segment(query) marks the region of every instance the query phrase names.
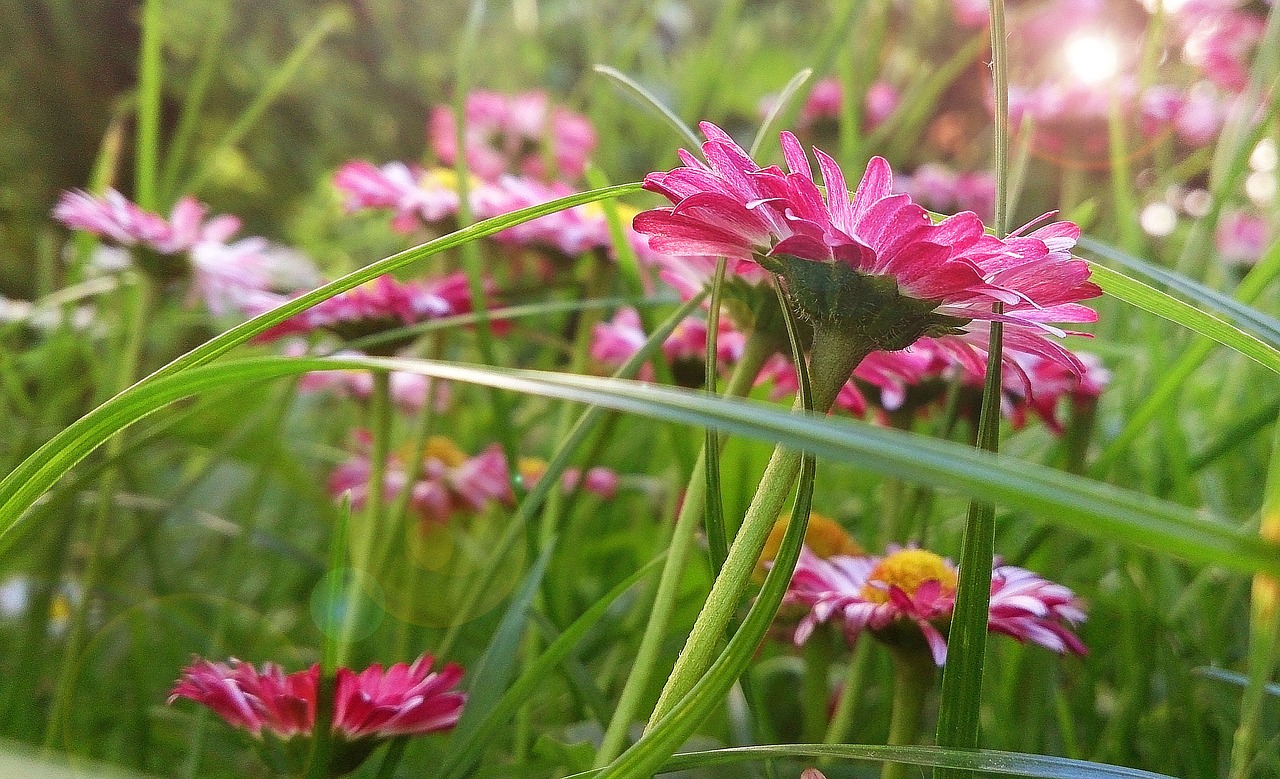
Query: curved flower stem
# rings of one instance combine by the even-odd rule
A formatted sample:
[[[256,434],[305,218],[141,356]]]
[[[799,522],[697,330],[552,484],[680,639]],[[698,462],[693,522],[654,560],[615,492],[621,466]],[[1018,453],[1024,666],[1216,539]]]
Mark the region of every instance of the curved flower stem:
[[[706,469],[706,448],[699,453],[686,487],[685,493],[668,548],[668,553],[655,595],[650,615],[634,662],[596,758],[596,768],[606,765],[622,752],[630,723],[637,713],[641,699],[650,681],[675,603],[692,544],[694,533],[705,507]],[[775,352],[775,342],[772,336],[754,328],[746,341],[742,357],[727,382],[725,394],[731,397],[742,397],[748,394],[765,362]]]
[[[926,698],[933,685],[936,667],[929,652],[921,648],[896,648],[891,648],[894,671],[894,689],[888,746],[911,746],[918,740]],[[919,770],[905,763],[885,762],[882,770],[881,779],[905,779]]]
[[[723,567],[679,657],[649,721],[649,728],[662,719],[705,673],[714,659],[718,643],[746,590],[769,533],[785,504],[800,470],[802,452],[779,446],[774,450]],[[814,412],[826,413],[858,364],[873,348],[855,336],[832,328],[819,326],[814,330],[811,364]]]

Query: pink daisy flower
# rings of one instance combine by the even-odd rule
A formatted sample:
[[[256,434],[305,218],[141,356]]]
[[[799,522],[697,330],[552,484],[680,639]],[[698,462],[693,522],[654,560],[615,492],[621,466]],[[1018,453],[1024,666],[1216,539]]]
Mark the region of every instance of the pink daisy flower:
[[[634,309],[626,308],[618,311],[612,320],[595,324],[590,352],[592,358],[603,366],[613,369],[618,368],[642,348],[648,337],[642,327],[638,313]],[[685,361],[705,362],[706,356],[707,321],[690,317],[681,322],[664,342],[662,348],[668,362]],[[719,319],[717,339],[717,366],[726,369],[741,358],[746,339],[726,316]],[[653,381],[653,367],[646,365],[641,368],[640,379],[647,381]]]
[[[910,548],[893,550],[883,556],[819,558],[806,548],[802,552],[785,600],[808,610],[794,634],[795,644],[803,644],[819,624],[838,619],[851,646],[866,630],[875,635],[903,623],[915,624],[938,666],[946,661],[946,631],[955,603],[958,571],[950,561],[925,550]],[[1025,642],[1036,643],[1058,653],[1085,654],[1086,648],[1068,627],[1084,620],[1083,605],[1068,588],[1053,583],[1017,566],[997,565],[992,577],[989,629]]]
[[[268,342],[287,336],[310,333],[322,329],[333,331],[348,340],[399,326],[471,312],[471,301],[467,277],[461,273],[455,273],[435,280],[420,282],[403,282],[390,275],[384,275],[366,284],[330,298],[271,328],[257,337],[259,341]],[[255,315],[285,302],[283,295],[259,298],[245,313]]]
[[[1234,265],[1252,265],[1258,261],[1269,244],[1271,231],[1266,219],[1259,214],[1236,210],[1224,213],[1220,219],[1215,236],[1219,254],[1224,262]]]
[[[349,213],[367,209],[391,209],[395,215],[391,224],[398,232],[410,232],[422,223],[434,224],[456,215],[460,203],[451,172],[439,169],[428,171],[399,162],[390,162],[379,167],[368,162],[356,160],[344,164],[334,176],[334,186],[345,195],[344,208]]]
[[[585,117],[559,106],[552,106],[547,93],[538,91],[512,96],[477,90],[468,95],[465,108],[467,121],[465,151],[469,171],[482,179],[494,180],[504,173],[517,173],[545,179],[552,173],[546,167],[544,148],[548,143],[559,176],[576,179],[582,175],[586,162],[597,142],[593,128]],[[448,106],[438,106],[431,114],[428,131],[433,150],[444,164],[453,165],[457,156],[456,122],[453,112]]]
[[[862,330],[862,335],[884,351],[902,349],[929,333],[980,360],[985,354],[988,321],[997,319],[1007,324],[1005,341],[1011,366],[1013,353],[1026,352],[1079,367],[1073,355],[1047,336],[1066,335],[1050,323],[1095,321],[1096,313],[1076,301],[1100,294],[1086,263],[1070,256],[1080,229],[1071,223],[1053,223],[1025,235],[1026,227],[1003,241],[986,234],[978,216],[966,211],[935,224],[909,196],[892,194],[892,173],[887,162],[875,157],[852,198],[837,163],[821,151],[815,150],[827,189],[826,198],[815,184],[807,158],[795,136],[783,132],[782,143],[790,174],[774,166],[760,168],[722,129],[703,122],[705,163],[681,150],[682,168],[647,175],[644,187],[667,197],[674,205],[641,213],[634,223],[656,252],[687,256],[717,256],[786,269],[788,260],[825,264],[843,272],[842,283],[863,285],[856,294],[879,295],[880,285],[893,284],[890,293],[874,298],[883,307],[850,323],[851,313],[838,308],[809,313],[812,318],[834,317]],[[815,290],[813,296],[844,299],[856,292]],[[990,312],[994,302],[1006,304],[1003,315]]]
[[[338,740],[338,751],[330,768],[338,775],[354,770],[379,742],[395,737],[423,735],[452,729],[458,723],[467,695],[455,689],[462,676],[462,667],[451,663],[433,673],[433,658],[427,654],[411,664],[397,663],[385,669],[378,663],[359,673],[341,667],[336,674],[331,732]],[[320,671],[318,665],[288,675],[277,665],[268,662],[259,670],[234,658],[224,664],[197,658],[184,671],[167,699],[170,706],[181,697],[203,704],[234,727],[248,731],[257,740],[266,735],[285,741],[309,736],[314,732]]]

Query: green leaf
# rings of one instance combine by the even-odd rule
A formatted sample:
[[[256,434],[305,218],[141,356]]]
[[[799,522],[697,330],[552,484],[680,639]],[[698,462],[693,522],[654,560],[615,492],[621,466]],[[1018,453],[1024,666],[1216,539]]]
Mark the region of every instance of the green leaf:
[[[601,64],[597,64],[592,67],[596,72],[609,78],[620,91],[665,120],[689,145],[689,150],[693,151],[701,148],[701,143],[696,134],[669,108],[645,88],[625,74],[615,68]]]
[[[996,458],[961,445],[848,420],[799,416],[765,403],[706,398],[700,393],[614,379],[419,360],[375,358],[290,358],[272,357],[231,361],[153,380],[113,399],[65,429],[0,482],[0,554],[13,542],[13,530],[27,509],[66,472],[113,433],[176,400],[241,383],[261,381],[317,370],[352,369],[402,370],[447,380],[468,382],[621,410],[667,421],[706,427],[785,445],[904,480],[953,489],[1036,515],[1080,533],[1147,548],[1205,564],[1219,564],[1236,571],[1280,573],[1280,554],[1275,546],[1200,512],[1159,499],[1010,458]]]
[[[1088,236],[1082,236],[1078,243],[1080,248],[1120,265],[1139,276],[1177,291],[1202,309],[1234,322],[1241,331],[1276,349],[1280,349],[1280,322],[1247,304],[1280,272],[1280,244],[1274,245],[1254,269],[1259,273],[1240,285],[1239,300],[1204,285],[1178,273],[1159,267]]]
[[[505,612],[484,654],[470,672],[467,703],[452,737],[466,743],[477,732],[487,715],[499,705],[513,673],[520,645],[533,601],[538,592],[555,546],[554,540],[544,548]]]
[[[1241,353],[1273,371],[1280,372],[1280,350],[1214,314],[1203,310],[1117,271],[1091,262],[1092,275],[1091,280],[1098,284],[1107,294],[1210,338]]]
[[[450,740],[450,750],[440,767],[440,777],[451,777],[478,760],[489,740],[538,689],[555,671],[556,667],[568,657],[591,628],[595,626],[613,604],[645,576],[657,567],[664,555],[659,555],[617,585],[599,599],[554,640],[551,644],[518,678],[469,733],[455,733]]]
[[[825,758],[866,761],[892,761],[916,765],[974,770],[992,774],[1049,779],[1172,779],[1165,775],[1132,768],[1058,757],[991,750],[959,750],[925,746],[901,747],[874,745],[779,745],[769,746],[736,747],[702,752],[676,754],[663,767],[663,771],[674,771],[776,758]],[[593,774],[585,773],[576,776],[585,778]]]

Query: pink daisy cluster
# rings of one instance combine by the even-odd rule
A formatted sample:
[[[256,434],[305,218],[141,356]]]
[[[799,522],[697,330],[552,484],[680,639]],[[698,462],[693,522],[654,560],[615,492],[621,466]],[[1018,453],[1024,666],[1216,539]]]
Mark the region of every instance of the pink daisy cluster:
[[[986,234],[980,218],[966,211],[936,223],[906,194],[894,194],[891,168],[882,158],[873,158],[855,194],[850,195],[841,169],[827,154],[815,149],[827,195],[817,189],[807,156],[794,135],[782,133],[782,145],[789,173],[773,165],[762,169],[721,128],[703,122],[705,163],[681,149],[682,168],[647,175],[644,187],[664,196],[674,205],[641,213],[633,223],[656,252],[679,256],[725,256],[731,260],[750,261],[785,272],[804,269],[788,262],[821,263],[840,273],[846,289],[813,291],[812,296],[863,310],[858,313],[840,308],[805,312],[816,321],[841,320],[883,351],[903,349],[924,335],[934,335],[946,348],[967,351],[977,360],[984,356],[989,321],[1005,322],[1006,360],[1017,370],[1013,354],[1032,354],[1080,369],[1079,361],[1051,337],[1066,334],[1051,322],[1094,322],[1097,314],[1077,301],[1101,294],[1085,262],[1070,255],[1080,229],[1071,223],[1052,223],[1028,233],[1025,227],[1003,241]],[[993,315],[991,306],[1003,302],[1005,312]]]
[[[394,214],[392,225],[398,232],[412,232],[420,223],[433,224],[442,222],[455,216],[459,207],[459,199],[451,172],[440,169],[427,170],[400,162],[391,162],[380,166],[361,160],[353,160],[342,166],[334,176],[334,185],[344,196],[344,209],[349,213],[365,210],[391,210]]]
[[[793,636],[797,645],[805,643],[818,625],[838,619],[850,646],[864,631],[889,640],[900,640],[894,629],[903,624],[915,625],[938,666],[946,662],[946,635],[955,602],[959,570],[948,560],[920,548],[892,549],[884,556],[834,556],[824,559],[804,548],[784,602],[807,609]],[[1086,654],[1085,646],[1069,627],[1085,620],[1083,605],[1068,588],[1047,580],[1023,568],[999,564],[993,569],[988,629],[1062,653]]]
[[[272,289],[294,290],[308,285],[315,275],[308,260],[257,237],[230,240],[241,227],[240,219],[229,215],[208,216],[208,207],[189,196],[178,201],[167,218],[143,209],[112,188],[100,197],[79,190],[64,192],[53,210],[54,218],[70,229],[88,232],[115,246],[142,251],[133,258],[142,269],[166,281],[190,275],[193,292],[199,295],[212,313],[219,315],[270,299]]]
[[[838,79],[828,78],[815,83],[800,111],[798,126],[806,130],[827,122],[837,122],[841,119],[844,102],[843,89]],[[885,81],[876,81],[868,87],[863,103],[864,129],[870,130],[876,128],[892,115],[900,103],[900,95],[896,87]],[[767,115],[775,107],[778,97],[772,94],[762,100],[759,108],[762,116]]]
[[[464,273],[454,273],[436,280],[416,282],[403,282],[390,275],[381,276],[366,284],[331,297],[262,333],[258,338],[265,341],[327,329],[349,339],[404,325],[470,312],[472,307],[468,281]],[[262,297],[256,306],[247,312],[253,315],[285,303],[284,296]]]
[[[465,454],[452,440],[435,435],[429,440],[423,462],[414,475],[403,457],[392,455],[384,472],[384,492],[392,501],[407,488],[410,492],[410,507],[423,523],[445,523],[455,515],[483,511],[494,505],[513,505],[514,499],[510,485],[510,476],[502,450],[496,444],[473,456]],[[372,468],[370,453],[371,437],[367,431],[358,431],[356,435],[357,453],[332,472],[328,484],[330,493],[335,496],[350,493],[353,508],[360,509],[367,500]],[[581,486],[586,491],[608,498],[616,493],[619,479],[616,473],[604,467],[594,467],[584,473],[577,469],[566,469],[562,483],[567,490]],[[541,478],[547,464],[532,458],[523,458],[518,465],[524,484],[530,488]]]
[[[918,167],[911,175],[895,177],[895,191],[910,195],[914,201],[935,212],[972,211],[984,219],[994,218],[997,190],[994,175],[987,171],[957,172],[933,163],[927,163]]]
[[[1246,85],[1253,58],[1263,37],[1266,24],[1265,16],[1237,7],[1238,3],[1209,0],[1194,0],[1183,5],[1174,15],[1175,25],[1182,38],[1184,58],[1218,86],[1232,92],[1239,92]]]
[[[642,326],[639,315],[633,308],[618,310],[612,320],[596,324],[590,349],[590,356],[605,368],[617,369],[641,349],[648,338]],[[663,354],[670,363],[689,362],[705,363],[708,322],[698,318],[684,319],[662,344]],[[726,371],[741,358],[746,338],[727,317],[720,317],[717,337],[717,366]],[[652,365],[645,365],[640,372],[640,378],[651,382],[654,377]]]
[[[410,664],[398,663],[386,668],[377,663],[359,673],[343,667],[336,672],[332,733],[346,743],[371,741],[376,742],[400,736],[414,736],[452,729],[458,723],[467,695],[455,689],[464,672],[460,666],[450,663],[433,673],[433,658],[428,654]],[[287,741],[299,736],[308,737],[314,732],[320,670],[318,664],[303,671],[286,674],[280,666],[268,662],[259,669],[235,659],[222,663],[197,658],[186,668],[167,699],[170,705],[181,697],[203,704],[229,724],[261,739],[265,734]]]
[[[1215,236],[1218,252],[1223,261],[1232,265],[1250,266],[1256,263],[1274,239],[1274,233],[1265,216],[1256,212],[1240,210],[1231,210],[1224,213],[1220,218]]]
[[[465,155],[469,172],[486,180],[494,180],[505,173],[517,173],[545,180],[555,175],[571,179],[578,179],[585,169],[586,162],[597,143],[595,132],[586,117],[559,106],[553,106],[546,92],[536,91],[510,96],[488,91],[478,91],[468,94],[466,101]],[[458,154],[456,119],[452,109],[446,106],[438,106],[432,111],[429,124],[429,138],[436,156],[447,165],[453,165]],[[554,162],[554,170],[547,165],[548,159]]]

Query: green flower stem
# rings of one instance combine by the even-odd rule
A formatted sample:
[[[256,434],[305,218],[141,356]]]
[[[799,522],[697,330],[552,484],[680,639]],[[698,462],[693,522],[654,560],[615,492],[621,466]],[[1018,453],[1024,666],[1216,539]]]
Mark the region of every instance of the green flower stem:
[[[344,597],[345,607],[335,650],[335,667],[343,667],[348,661],[355,630],[360,618],[364,599],[360,597],[361,577],[374,577],[374,569],[381,560],[383,543],[390,543],[384,528],[385,478],[391,433],[389,373],[380,371],[374,373],[370,412],[372,435],[371,465],[366,502],[361,520],[364,524],[365,531],[359,539],[348,537],[354,573]]]
[[[805,743],[818,743],[828,729],[828,705],[830,697],[829,678],[834,652],[832,635],[827,631],[823,631],[806,641],[803,649],[804,671],[802,682],[802,718],[801,741]]]
[[[872,656],[871,648],[872,642],[864,640],[857,643],[847,666],[836,710],[829,723],[823,742],[827,744],[842,744],[847,742],[854,716],[861,698],[863,687]]]
[[[910,746],[915,744],[919,736],[927,696],[932,688],[937,668],[928,650],[920,646],[891,648],[894,671],[894,688],[888,746]],[[903,779],[919,773],[919,769],[900,762],[885,762],[882,770],[881,779]]]
[[[723,567],[679,657],[649,721],[649,727],[660,721],[708,670],[731,617],[744,595],[769,533],[782,510],[800,471],[802,452],[779,446],[774,450]],[[872,350],[872,345],[835,328],[817,326],[815,330],[810,365],[815,413],[826,413],[860,361]]]
[[[607,765],[623,751],[630,723],[638,712],[640,703],[651,679],[675,604],[686,564],[692,548],[694,533],[705,509],[706,469],[706,448],[700,451],[686,487],[684,498],[675,524],[649,618],[634,663],[606,732],[595,762],[597,768]],[[773,336],[754,328],[747,339],[742,357],[727,382],[725,394],[731,397],[744,397],[750,392],[763,365],[777,348]]]
[[[979,722],[995,539],[995,504],[975,499],[970,502],[961,548],[957,593],[948,641],[950,647],[944,675],[936,736],[937,746],[972,749],[979,745]],[[996,105],[995,118],[995,155],[997,194],[994,227],[996,237],[1004,237],[1008,228],[1009,132],[1009,104],[1004,0],[991,0],[991,44]],[[990,325],[986,374],[976,445],[992,453],[997,452],[1001,420],[999,404],[1001,391],[1002,324],[994,320]],[[975,775],[972,771],[938,768],[934,772],[934,779],[966,779]],[[994,314],[1002,314],[1003,306],[997,302],[993,307]]]

